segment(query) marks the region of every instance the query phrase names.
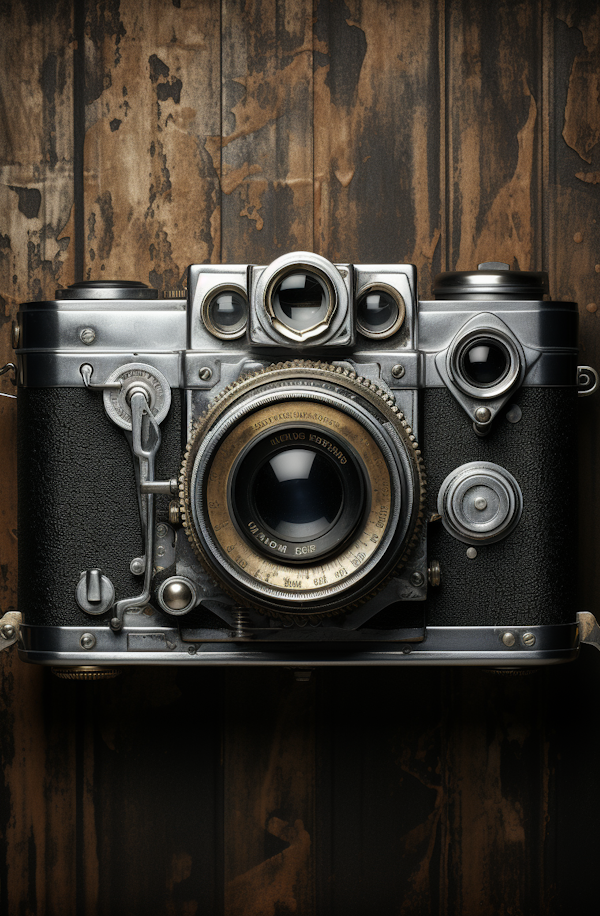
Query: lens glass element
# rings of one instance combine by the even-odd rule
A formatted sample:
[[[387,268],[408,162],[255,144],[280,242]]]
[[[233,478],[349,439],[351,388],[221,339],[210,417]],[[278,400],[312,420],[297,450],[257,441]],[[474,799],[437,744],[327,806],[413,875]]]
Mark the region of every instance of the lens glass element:
[[[374,337],[387,336],[389,332],[394,333],[401,326],[399,305],[393,295],[385,290],[370,290],[359,297],[357,311],[358,330],[367,337]]]
[[[236,337],[242,335],[246,327],[248,310],[247,303],[243,295],[233,290],[223,290],[215,295],[209,302],[206,316],[208,329],[219,336],[226,337]]]
[[[289,274],[274,285],[271,297],[273,313],[285,326],[297,331],[305,331],[325,320],[329,310],[330,300],[329,292],[323,280],[314,272],[301,269]]]
[[[476,387],[489,387],[499,383],[506,375],[510,367],[510,356],[506,348],[498,340],[484,339],[473,340],[463,351],[460,360],[460,368],[467,382]]]
[[[340,476],[332,460],[323,454],[308,448],[295,448],[279,453],[268,459],[259,469],[254,479],[253,498],[257,516],[271,532],[281,538],[298,540],[315,539],[326,533],[335,522],[343,507],[343,489]]]

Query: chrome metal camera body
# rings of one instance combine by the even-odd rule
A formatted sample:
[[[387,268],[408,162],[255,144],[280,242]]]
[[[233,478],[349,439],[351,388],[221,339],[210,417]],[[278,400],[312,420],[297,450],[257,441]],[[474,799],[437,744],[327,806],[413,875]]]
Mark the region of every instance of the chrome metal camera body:
[[[21,657],[89,678],[129,664],[276,664],[302,668],[334,664],[476,664],[507,668],[571,660],[578,652],[579,636],[572,571],[576,526],[577,306],[547,299],[546,275],[509,271],[499,264],[437,278],[434,301],[418,301],[415,266],[334,264],[315,254],[296,251],[268,265],[192,265],[186,293],[164,298],[139,283],[79,284],[57,293],[55,301],[22,305],[16,331],[19,386],[20,562]]]

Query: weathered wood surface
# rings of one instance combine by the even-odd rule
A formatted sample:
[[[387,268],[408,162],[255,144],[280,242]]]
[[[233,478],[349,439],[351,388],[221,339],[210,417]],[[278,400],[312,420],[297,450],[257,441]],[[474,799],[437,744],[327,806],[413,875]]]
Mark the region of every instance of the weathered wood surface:
[[[548,268],[554,295],[580,302],[582,361],[599,367],[600,19],[594,2],[522,2],[339,0],[174,1],[19,2],[3,6],[0,271],[3,362],[10,358],[10,324],[19,300],[51,296],[55,287],[79,278],[131,277],[165,288],[180,283],[190,261],[268,261],[283,251],[305,247],[342,260],[416,262],[424,298],[438,269],[467,268],[492,257],[522,268]],[[512,678],[474,670],[320,670],[308,684],[295,683],[287,670],[192,671],[144,669],[105,685],[74,685],[2,654],[0,914],[225,914],[229,916],[320,916],[592,912],[600,847],[599,738],[594,716],[600,657],[587,648],[575,665]],[[600,494],[596,478],[600,400],[581,401],[581,565],[572,578],[581,584],[581,604],[600,613],[596,555]],[[0,603],[3,609],[16,602],[15,403],[0,399]]]

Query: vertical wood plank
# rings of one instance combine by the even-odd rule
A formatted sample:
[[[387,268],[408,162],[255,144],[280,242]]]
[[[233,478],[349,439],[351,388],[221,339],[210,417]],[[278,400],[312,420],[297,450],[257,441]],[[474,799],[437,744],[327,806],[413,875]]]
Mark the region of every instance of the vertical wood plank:
[[[351,916],[366,913],[424,916],[441,912],[441,880],[440,871],[445,795],[441,759],[442,720],[441,671],[430,669],[331,669],[320,672],[318,703],[317,863],[319,912],[331,916]]]
[[[573,2],[548,5],[545,21],[545,42],[547,118],[546,171],[546,246],[553,293],[557,298],[578,301],[580,318],[580,363],[600,367],[600,218],[600,105],[595,87],[600,80],[600,14],[595,2]],[[591,572],[596,566],[596,544],[600,535],[598,516],[600,493],[597,470],[600,453],[600,407],[597,396],[580,402],[580,575],[580,606],[600,616],[600,597],[595,577]]]
[[[313,250],[312,213],[313,188],[312,181],[313,140],[312,133],[312,0],[256,0],[242,5],[232,0],[224,0],[222,43],[222,136],[211,139],[216,166],[220,155],[223,229],[223,262],[268,263],[280,254],[295,250]]]
[[[50,4],[5,4],[0,15],[2,71],[2,131],[0,139],[0,200],[3,220],[0,230],[0,321],[3,331],[0,342],[1,365],[14,358],[10,345],[10,325],[20,300],[44,298],[73,279],[73,73],[74,33],[70,1]],[[1,795],[0,912],[30,915],[76,913],[75,863],[74,710],[63,687],[47,671],[20,663],[14,648],[1,654],[0,708],[3,725]],[[16,402],[1,398],[0,403],[0,607],[17,606]],[[1,390],[16,393],[4,375]]]
[[[85,237],[83,241],[84,278],[99,279],[139,279],[161,290],[181,285],[189,263],[220,260],[220,180],[206,147],[207,138],[220,133],[220,4],[136,2],[110,2],[85,4],[85,128],[83,201]],[[192,914],[201,906],[218,915],[221,909],[220,855],[220,778],[219,673],[214,671],[143,668],[87,692],[85,704],[87,727],[81,751],[83,778],[91,786],[92,804],[82,804],[80,830],[86,848],[82,863],[87,904],[92,914],[139,913]]]
[[[448,5],[446,16],[447,153],[447,256],[449,269],[475,269],[481,261],[498,260],[520,269],[542,269],[542,120],[541,5],[507,0],[488,7],[466,0]],[[446,911],[473,914],[487,911],[502,914],[538,911],[541,889],[539,853],[547,787],[539,778],[543,759],[543,736],[538,725],[542,698],[536,676],[495,676],[466,669],[447,672],[445,774],[447,801],[444,853]]]
[[[448,5],[446,42],[447,54],[448,181],[448,269],[476,269],[478,263],[491,260],[503,261],[523,270],[541,269],[541,204],[539,190],[541,163],[541,12],[538,3],[503,0],[490,6],[471,0]]]
[[[292,673],[285,669],[243,669],[227,672],[224,714],[224,824],[225,916],[278,916],[289,913],[307,916],[318,911],[314,893],[314,843],[315,739],[314,735],[315,673],[308,684],[296,682]]]
[[[377,0],[320,0],[315,9],[315,249],[334,260],[368,263],[407,262],[417,264],[422,292],[429,290],[432,276],[440,270],[440,187],[439,170],[441,77],[439,66],[439,12],[436,0],[423,3],[382,3]]]
[[[226,0],[223,5],[222,56],[222,132],[212,140],[215,165],[221,167],[223,262],[266,264],[283,252],[313,248],[312,121],[312,0],[258,0],[242,5]],[[227,671],[223,728],[224,786],[225,912],[229,916],[315,913],[314,886],[314,683],[296,684],[289,670]]]
[[[88,3],[85,22],[86,124],[84,159],[84,183],[85,279],[138,279],[162,290],[181,285],[188,264],[220,259],[220,219],[218,177],[206,148],[206,138],[220,131],[220,13],[218,4],[173,4],[109,0],[104,4]]]
[[[544,6],[545,112],[545,240],[553,293],[560,298],[579,302],[580,326],[580,363],[600,368],[600,330],[598,312],[600,305],[600,186],[600,104],[597,93],[600,80],[600,10],[592,0],[557,1]],[[545,767],[549,799],[546,822],[544,903],[549,912],[592,911],[596,905],[596,871],[600,853],[600,837],[595,827],[600,813],[596,776],[600,762],[600,737],[589,711],[588,697],[595,691],[600,673],[600,657],[595,649],[583,648],[578,662],[564,671],[546,672],[545,707],[546,760]],[[600,401],[596,395],[579,402],[580,529],[579,534],[578,607],[600,614],[597,579],[600,497],[597,469],[600,452]]]

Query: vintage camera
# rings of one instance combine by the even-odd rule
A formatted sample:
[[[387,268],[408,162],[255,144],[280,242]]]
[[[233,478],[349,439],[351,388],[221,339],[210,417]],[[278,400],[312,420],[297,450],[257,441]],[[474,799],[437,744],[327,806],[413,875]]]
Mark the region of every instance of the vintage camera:
[[[577,390],[595,387],[592,370],[577,369],[577,307],[573,302],[548,301],[546,274],[513,270],[498,262],[437,277],[433,301],[418,301],[415,266],[334,264],[317,254],[296,251],[267,265],[192,265],[186,291],[163,295],[137,282],[85,282],[57,291],[55,300],[22,304],[14,334],[18,354],[20,654],[24,660],[51,665],[65,676],[100,677],[129,664],[276,664],[299,668],[340,664],[475,664],[508,668],[574,659],[580,639],[575,608]]]

